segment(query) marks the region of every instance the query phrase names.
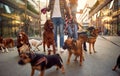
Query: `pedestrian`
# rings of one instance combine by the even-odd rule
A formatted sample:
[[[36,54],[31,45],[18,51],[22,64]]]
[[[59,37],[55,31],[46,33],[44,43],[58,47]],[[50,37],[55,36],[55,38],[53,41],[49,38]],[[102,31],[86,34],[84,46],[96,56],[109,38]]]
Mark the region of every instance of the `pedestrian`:
[[[64,22],[65,14],[66,12],[69,16],[70,18],[71,14],[68,8],[66,0],[50,0],[47,8],[45,9],[44,10],[43,14],[44,12],[45,14],[45,10],[50,12],[50,18],[51,18],[54,25],[54,36],[56,47],[56,49],[58,45],[57,44],[57,39],[58,41],[57,37],[57,33],[59,30],[60,38],[60,49],[62,52],[62,48],[64,44],[64,28],[65,20]]]
[[[69,20],[68,25],[68,37],[70,37],[74,39],[75,40],[79,39],[78,38],[78,33],[77,35],[78,27],[79,22],[78,24],[76,17],[77,7],[78,3],[77,5],[78,0],[69,0],[68,7],[69,5],[69,9],[71,12],[72,18]]]
[[[82,29],[84,27],[80,26],[82,25],[78,23],[77,20],[76,16],[78,3],[78,0],[69,0],[69,7],[71,11],[73,23],[72,24],[73,27],[69,26],[68,29],[68,33],[69,31],[68,37],[71,36],[72,36],[74,40],[78,39],[78,33],[77,32],[79,28],[78,27],[79,25]],[[83,44],[83,48],[86,52],[87,51],[86,42],[84,42]],[[74,30],[73,31],[73,29],[74,29]],[[70,34],[70,35],[69,36],[69,34]]]

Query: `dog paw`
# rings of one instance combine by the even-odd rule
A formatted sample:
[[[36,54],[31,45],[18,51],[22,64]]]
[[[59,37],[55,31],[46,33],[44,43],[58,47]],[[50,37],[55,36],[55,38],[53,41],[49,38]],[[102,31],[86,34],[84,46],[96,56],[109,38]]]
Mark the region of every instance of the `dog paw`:
[[[92,52],[89,53],[92,54]]]
[[[97,53],[97,51],[94,51],[94,53]]]

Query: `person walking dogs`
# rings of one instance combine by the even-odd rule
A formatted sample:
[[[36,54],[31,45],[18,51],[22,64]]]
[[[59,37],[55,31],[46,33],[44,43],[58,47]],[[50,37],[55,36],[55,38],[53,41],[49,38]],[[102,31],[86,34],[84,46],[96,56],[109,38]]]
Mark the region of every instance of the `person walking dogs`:
[[[62,52],[62,48],[64,44],[64,28],[65,20],[64,22],[65,14],[66,12],[69,16],[70,17],[71,17],[71,13],[67,5],[67,4],[66,0],[49,0],[49,4],[47,8],[44,8],[44,11],[42,8],[44,14],[47,10],[48,11],[50,12],[50,18],[51,18],[54,25],[54,36],[56,47],[58,46],[57,43],[57,39],[58,41],[57,36],[57,31],[59,31],[60,39],[60,49]]]

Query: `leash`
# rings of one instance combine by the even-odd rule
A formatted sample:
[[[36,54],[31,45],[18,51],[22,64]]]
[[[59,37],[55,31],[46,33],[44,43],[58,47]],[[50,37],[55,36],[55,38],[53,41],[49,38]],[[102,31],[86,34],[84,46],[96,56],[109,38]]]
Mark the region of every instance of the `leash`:
[[[120,45],[119,45],[112,41],[102,36],[99,36],[102,38],[106,40],[119,47],[120,47]]]

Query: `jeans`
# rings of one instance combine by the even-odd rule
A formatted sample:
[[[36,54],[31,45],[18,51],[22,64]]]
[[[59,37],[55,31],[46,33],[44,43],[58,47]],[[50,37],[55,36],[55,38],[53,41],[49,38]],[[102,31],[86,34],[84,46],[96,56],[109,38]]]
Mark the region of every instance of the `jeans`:
[[[70,37],[74,39],[75,40],[79,39],[78,38],[78,34],[77,31],[78,29],[77,24],[73,24],[73,28],[71,25],[68,25],[68,37]]]
[[[56,18],[52,18],[52,21],[54,25],[54,37],[56,46],[58,46],[57,43],[57,33],[59,30],[60,38],[60,47],[63,47],[64,43],[64,19],[61,17],[54,17]]]

